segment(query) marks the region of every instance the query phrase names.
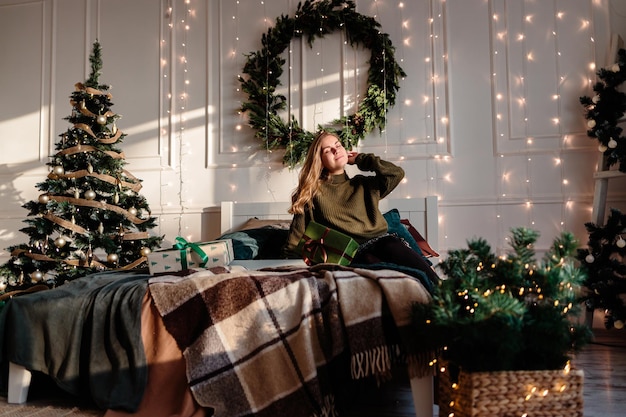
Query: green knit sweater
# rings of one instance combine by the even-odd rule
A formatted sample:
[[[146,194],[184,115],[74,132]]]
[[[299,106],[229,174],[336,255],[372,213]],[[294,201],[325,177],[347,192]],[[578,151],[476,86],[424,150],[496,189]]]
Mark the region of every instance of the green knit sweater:
[[[359,243],[381,235],[387,232],[387,224],[382,214],[378,208],[379,201],[390,193],[397,186],[404,176],[404,169],[382,159],[373,154],[358,154],[354,164],[362,171],[371,171],[376,175],[356,175],[351,178],[345,173],[338,175],[331,176],[328,182],[323,183],[318,193],[313,199],[313,204],[306,207],[304,214],[295,214],[292,221],[287,242],[284,249],[288,255],[296,255],[295,249],[303,234],[309,221],[313,220],[319,223],[349,235]]]

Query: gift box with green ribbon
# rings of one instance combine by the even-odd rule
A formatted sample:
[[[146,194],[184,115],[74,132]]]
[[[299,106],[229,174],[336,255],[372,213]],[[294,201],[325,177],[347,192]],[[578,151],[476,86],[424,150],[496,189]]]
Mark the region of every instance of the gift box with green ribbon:
[[[312,221],[310,221],[296,249],[302,256],[304,261],[309,265],[320,263],[333,263],[343,265],[349,265],[358,249],[359,245],[356,241],[349,236],[333,229]]]
[[[177,237],[172,249],[161,250],[153,252],[148,255],[148,265],[150,274],[176,272],[191,269],[209,268],[215,266],[224,266],[229,265],[234,258],[234,253],[231,239],[227,239],[196,243],[190,242],[181,237]]]

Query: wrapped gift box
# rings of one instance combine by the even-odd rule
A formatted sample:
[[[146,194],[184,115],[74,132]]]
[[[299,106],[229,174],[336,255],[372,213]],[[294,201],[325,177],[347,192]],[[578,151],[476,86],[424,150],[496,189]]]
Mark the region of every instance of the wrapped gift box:
[[[300,253],[307,264],[326,263],[333,263],[343,265],[349,265],[358,249],[359,245],[356,241],[349,236],[318,223],[311,221],[307,226],[305,232],[298,245],[296,250]]]
[[[234,258],[234,253],[231,239],[226,239],[206,242],[194,243],[187,242],[181,238],[177,238],[177,242],[172,249],[162,250],[153,252],[148,255],[148,265],[150,274],[173,272],[196,268],[207,268],[215,266],[224,266],[229,265]]]

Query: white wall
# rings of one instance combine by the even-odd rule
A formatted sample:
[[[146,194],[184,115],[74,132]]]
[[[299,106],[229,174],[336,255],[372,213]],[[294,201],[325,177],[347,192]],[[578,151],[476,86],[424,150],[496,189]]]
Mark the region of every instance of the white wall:
[[[440,197],[440,251],[461,246],[472,236],[485,236],[495,247],[504,248],[509,227],[530,226],[543,232],[539,246],[544,248],[559,230],[571,230],[586,243],[584,223],[591,220],[592,177],[599,156],[595,142],[585,136],[583,112],[577,98],[590,94],[595,75],[591,64],[608,65],[607,50],[611,32],[626,35],[626,8],[621,0],[408,0],[357,0],[357,12],[377,18],[396,46],[396,57],[409,76],[402,82],[396,107],[390,110],[385,135],[373,134],[364,141],[361,151],[378,153],[402,165],[408,175],[393,197],[435,194]],[[296,183],[297,171],[282,167],[280,152],[268,153],[236,110],[246,98],[238,89],[237,77],[245,61],[244,54],[260,48],[261,35],[280,14],[293,14],[297,0],[207,0],[31,0],[0,0],[0,248],[23,242],[28,237],[18,231],[26,213],[20,205],[38,196],[37,183],[46,179],[48,155],[54,153],[54,141],[68,128],[64,119],[71,110],[68,99],[74,84],[89,76],[88,56],[95,38],[102,44],[104,65],[101,81],[112,86],[114,110],[124,116],[117,125],[128,135],[123,145],[131,173],[143,180],[143,192],[160,221],[159,232],[172,241],[177,234],[195,241],[216,235],[218,224],[207,224],[203,210],[226,200],[253,201],[286,201]],[[311,51],[294,41],[292,69],[287,69],[283,91],[292,98],[293,112],[310,128],[338,116],[340,106],[353,111],[347,101],[365,87],[366,52],[344,46],[338,34],[316,41]],[[626,209],[625,181],[615,179],[610,186],[609,206]]]

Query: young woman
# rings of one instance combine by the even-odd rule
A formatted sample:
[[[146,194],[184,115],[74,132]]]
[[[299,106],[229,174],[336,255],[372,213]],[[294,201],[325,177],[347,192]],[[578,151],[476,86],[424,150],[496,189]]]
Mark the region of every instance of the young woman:
[[[436,282],[438,277],[427,260],[419,253],[410,248],[405,241],[394,234],[387,233],[388,225],[378,207],[379,201],[390,193],[397,186],[404,176],[403,169],[372,154],[365,154],[346,150],[337,136],[329,132],[323,131],[317,135],[309,149],[299,176],[299,184],[292,196],[292,204],[289,210],[293,217],[287,241],[284,250],[291,255],[299,255],[295,251],[308,223],[312,220],[350,236],[361,245],[351,264],[368,264],[381,262],[392,263],[424,271],[432,282]],[[354,164],[362,171],[371,171],[376,175],[356,175],[350,178],[344,169],[347,164]]]

